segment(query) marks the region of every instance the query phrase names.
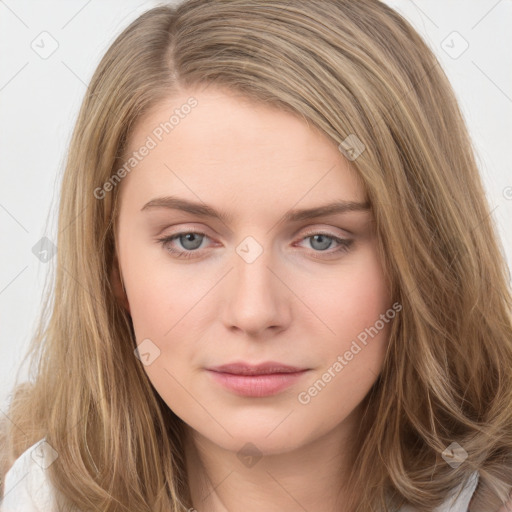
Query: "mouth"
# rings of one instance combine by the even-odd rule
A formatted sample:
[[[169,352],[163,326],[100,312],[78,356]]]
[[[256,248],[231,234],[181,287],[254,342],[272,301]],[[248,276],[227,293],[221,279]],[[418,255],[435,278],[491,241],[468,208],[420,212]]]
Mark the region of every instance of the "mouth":
[[[223,373],[238,375],[258,375],[281,374],[295,373],[307,370],[308,369],[282,364],[282,363],[270,361],[258,364],[252,364],[241,362],[236,362],[210,368],[207,370]]]
[[[228,390],[240,396],[259,398],[275,395],[296,383],[299,379],[307,373],[309,369],[295,367],[273,362],[256,365],[249,365],[245,363],[233,363],[212,368],[207,369],[213,380]]]

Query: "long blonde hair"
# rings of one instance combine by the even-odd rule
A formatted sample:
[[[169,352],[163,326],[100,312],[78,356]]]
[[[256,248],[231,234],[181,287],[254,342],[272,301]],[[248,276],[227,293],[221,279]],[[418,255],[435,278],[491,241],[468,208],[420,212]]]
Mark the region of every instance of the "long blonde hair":
[[[425,512],[442,503],[450,489],[465,482],[476,469],[481,476],[471,510],[497,510],[507,497],[512,481],[512,300],[505,258],[493,225],[468,133],[451,87],[436,58],[410,24],[388,6],[376,0],[319,0],[315,1],[261,0],[188,0],[177,6],[161,6],[147,11],[127,27],[108,50],[92,78],[75,127],[61,189],[56,276],[30,349],[35,379],[14,389],[4,436],[5,470],[21,452],[44,436],[60,456],[46,471],[66,502],[84,510],[146,512],[187,510],[191,505],[183,454],[183,425],[155,391],[133,351],[136,343],[130,316],[114,297],[113,276],[116,266],[114,226],[118,188],[114,186],[100,200],[95,193],[118,170],[128,137],[138,119],[165,98],[188,87],[214,85],[293,113],[318,128],[337,145],[355,134],[366,148],[352,164],[363,181],[374,213],[380,251],[394,299],[404,306],[393,327],[382,371],[366,399],[364,420],[356,443],[357,455],[350,483],[359,493],[355,511],[394,510],[407,502]],[[454,441],[467,452],[467,459],[456,468],[444,461],[443,452]]]

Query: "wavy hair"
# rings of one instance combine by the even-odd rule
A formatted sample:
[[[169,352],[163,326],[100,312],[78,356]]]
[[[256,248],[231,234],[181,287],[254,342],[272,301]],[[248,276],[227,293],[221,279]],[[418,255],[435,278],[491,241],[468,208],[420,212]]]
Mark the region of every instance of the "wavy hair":
[[[404,307],[393,326],[382,372],[365,399],[365,416],[355,443],[357,455],[349,482],[359,498],[348,507],[357,512],[395,510],[407,503],[424,512],[442,503],[451,489],[467,481],[476,469],[481,476],[470,510],[492,512],[505,502],[512,484],[512,299],[504,253],[492,221],[468,132],[452,89],[436,57],[409,23],[391,8],[377,0],[187,0],[176,6],[161,5],[142,14],[117,37],[94,72],[73,132],[60,193],[56,269],[30,350],[32,381],[15,386],[3,434],[4,472],[20,453],[44,436],[60,456],[46,471],[66,504],[84,510],[146,512],[183,511],[191,507],[183,449],[183,424],[155,391],[134,352],[136,342],[130,315],[116,300],[114,280],[117,264],[115,249],[116,187],[99,200],[95,192],[117,172],[135,123],[167,97],[197,86],[216,86],[291,113],[317,127],[338,146],[355,134],[366,148],[352,164],[364,183],[376,223],[378,247],[394,299]],[[466,451],[467,459],[456,468],[444,461],[443,452],[454,441]]]

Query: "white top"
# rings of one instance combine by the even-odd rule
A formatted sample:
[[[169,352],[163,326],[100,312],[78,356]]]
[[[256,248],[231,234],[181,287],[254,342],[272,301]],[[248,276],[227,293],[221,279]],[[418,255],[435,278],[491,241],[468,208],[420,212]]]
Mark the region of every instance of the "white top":
[[[0,504],[0,512],[56,512],[54,492],[44,472],[59,455],[43,438],[23,452],[7,473],[5,477],[3,498]],[[460,487],[439,507],[432,512],[467,512],[469,503],[479,481],[479,473],[475,471],[457,498]],[[415,512],[415,509],[409,506],[405,506],[398,512]]]
[[[57,453],[44,439],[28,448],[14,463],[5,476],[3,497],[0,503],[0,512],[52,512],[56,510],[53,491],[44,471],[55,460]]]

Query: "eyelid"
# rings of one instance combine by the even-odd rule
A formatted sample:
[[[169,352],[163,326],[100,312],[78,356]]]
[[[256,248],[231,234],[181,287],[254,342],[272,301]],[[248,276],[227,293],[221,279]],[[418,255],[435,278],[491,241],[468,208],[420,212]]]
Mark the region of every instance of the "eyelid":
[[[164,235],[161,234],[170,230],[169,235],[186,232],[193,231],[200,231],[205,233],[212,230],[203,224],[190,222],[176,222],[178,223],[170,224],[166,223],[159,226],[157,231],[156,236]]]
[[[353,237],[355,233],[348,231],[348,230],[333,226],[325,227],[325,224],[321,225],[317,225],[309,226],[306,228],[301,228],[297,230],[295,236],[299,236],[300,233],[302,237],[309,235],[322,233],[328,236],[343,238]],[[338,230],[338,233],[333,232],[333,230]]]
[[[294,239],[300,236],[301,241],[306,236],[317,234],[322,234],[333,237],[346,238],[352,237],[356,234],[348,230],[330,225],[327,228],[325,224],[316,224],[296,229],[290,237]],[[216,238],[209,233],[211,230],[204,225],[197,226],[189,223],[179,223],[171,226],[167,226],[159,231],[156,237],[170,237],[178,234],[195,233],[206,236],[211,239]],[[170,228],[177,228],[165,235],[160,234]],[[331,231],[333,230],[338,230],[338,233]]]
[[[294,243],[294,247],[307,239],[317,235],[324,236],[333,240],[339,246],[334,250],[323,251],[307,250],[309,256],[317,260],[325,262],[336,258],[350,251],[354,243],[354,239],[336,235],[320,228],[316,229],[310,227],[308,232],[302,233],[297,242]],[[157,241],[165,248],[166,245],[186,234],[194,234],[212,239],[208,234],[192,228],[188,229],[181,229],[180,231],[157,238]],[[207,248],[196,250],[165,249],[177,259],[191,260],[201,258]]]

